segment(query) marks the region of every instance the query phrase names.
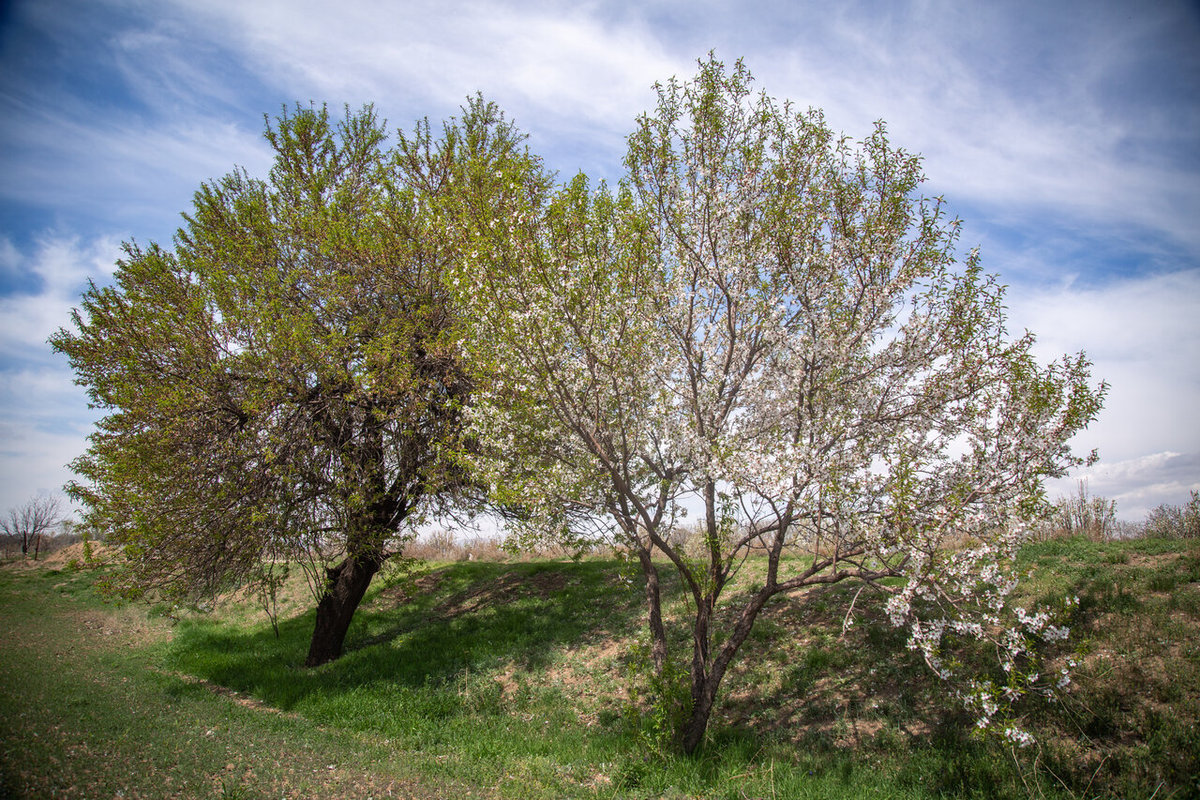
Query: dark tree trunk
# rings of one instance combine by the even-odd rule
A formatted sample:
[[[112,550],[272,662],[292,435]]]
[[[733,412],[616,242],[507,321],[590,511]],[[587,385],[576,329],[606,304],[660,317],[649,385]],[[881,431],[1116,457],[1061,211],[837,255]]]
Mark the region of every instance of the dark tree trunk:
[[[721,645],[717,654],[710,662],[708,655],[711,613],[707,608],[699,609],[693,624],[694,652],[691,677],[692,713],[682,729],[680,741],[683,753],[692,755],[702,744],[720,684],[727,669],[738,651],[747,638],[759,613],[767,600],[776,592],[773,588],[768,587],[753,597],[743,609],[728,639]]]
[[[699,684],[699,692],[693,694],[693,705],[690,716],[682,731],[681,744],[684,754],[691,755],[698,749],[704,738],[720,681],[720,677],[714,676],[709,676]]]
[[[659,573],[653,563],[649,549],[639,549],[639,557],[645,581],[645,591],[649,615],[648,624],[651,637],[651,656],[654,673],[657,678],[662,676],[667,654],[666,635],[662,617]]]
[[[705,602],[697,606],[693,622],[693,654],[690,673],[691,714],[682,732],[680,741],[684,752],[690,756],[703,740],[717,690],[724,670],[711,662],[709,656],[709,626],[711,618],[711,607]],[[705,601],[712,600],[706,597]]]
[[[345,637],[354,615],[373,577],[379,571],[383,560],[376,554],[356,555],[352,553],[336,567],[327,570],[328,584],[317,606],[315,625],[305,666],[314,667],[335,660],[342,654]]]

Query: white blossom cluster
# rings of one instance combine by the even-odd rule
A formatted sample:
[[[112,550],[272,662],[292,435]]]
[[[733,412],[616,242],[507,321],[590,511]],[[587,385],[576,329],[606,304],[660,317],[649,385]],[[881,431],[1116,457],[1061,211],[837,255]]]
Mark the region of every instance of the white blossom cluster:
[[[858,145],[833,134],[818,111],[800,112],[750,94],[740,71],[660,87],[660,108],[630,138],[629,179],[614,190],[579,177],[542,202],[535,192],[514,191],[504,202],[506,225],[460,228],[470,254],[454,277],[471,329],[472,356],[483,366],[471,422],[479,447],[470,462],[502,503],[521,510],[520,529],[529,536],[563,536],[584,521],[639,555],[651,581],[654,555],[666,556],[696,600],[694,699],[703,700],[704,681],[717,680],[767,598],[801,587],[854,579],[887,596],[886,613],[941,678],[967,681],[963,695],[985,726],[1038,679],[1028,668],[1035,641],[1058,642],[1068,634],[1046,611],[1011,607],[1017,583],[1011,560],[1040,504],[1041,481],[1079,463],[1066,443],[1097,412],[1104,390],[1092,387],[1083,355],[1043,367],[1032,358],[1033,337],[1006,334],[1002,287],[973,252],[958,260],[958,221],[947,218],[942,201],[919,197],[920,160],[889,145],[882,125]],[[752,551],[767,556],[768,573],[720,648],[713,645],[709,613],[721,600],[721,589]],[[1004,691],[958,673],[943,651],[951,640],[991,641],[1010,681]],[[697,508],[706,554],[700,565],[674,543],[673,532]]]

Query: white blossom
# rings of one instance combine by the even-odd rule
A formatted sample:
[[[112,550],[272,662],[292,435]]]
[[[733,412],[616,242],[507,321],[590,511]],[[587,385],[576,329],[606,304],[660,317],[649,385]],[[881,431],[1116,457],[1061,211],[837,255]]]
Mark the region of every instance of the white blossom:
[[[730,77],[709,63],[699,83],[661,86],[659,117],[646,117],[630,140],[629,179],[614,190],[579,177],[556,192],[543,209],[518,203],[511,209],[510,242],[478,235],[459,290],[488,399],[470,412],[479,451],[469,456],[472,467],[493,478],[506,504],[529,511],[517,525],[523,536],[600,535],[640,556],[666,556],[700,610],[713,606],[746,554],[767,553],[785,563],[759,591],[778,594],[821,580],[857,580],[888,595],[885,614],[938,676],[968,687],[959,693],[985,727],[1036,680],[1039,643],[1060,642],[1069,632],[1046,610],[1013,605],[1018,583],[1013,564],[1043,479],[1078,463],[1066,443],[1096,413],[1103,391],[1089,386],[1088,363],[1080,356],[1043,367],[1032,356],[1033,338],[1006,334],[1003,285],[982,271],[978,252],[957,261],[959,228],[937,199],[919,198],[920,160],[890,145],[881,126],[858,146],[831,133],[819,112],[797,114],[749,92],[741,65]],[[990,643],[1010,684],[1001,690],[956,673],[943,650],[964,640]],[[688,505],[697,509],[710,556],[697,567],[674,542]],[[726,640],[697,656],[716,681],[739,643]]]

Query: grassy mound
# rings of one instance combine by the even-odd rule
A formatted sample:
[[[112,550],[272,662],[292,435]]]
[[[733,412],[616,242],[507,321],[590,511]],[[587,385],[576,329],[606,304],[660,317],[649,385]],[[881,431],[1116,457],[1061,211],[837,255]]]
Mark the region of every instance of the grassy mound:
[[[639,584],[617,561],[463,562],[426,564],[382,576],[355,618],[344,658],[314,670],[302,668],[313,617],[299,585],[283,592],[278,634],[252,599],[232,597],[211,613],[105,606],[90,587],[95,572],[4,569],[0,578],[8,635],[0,646],[0,721],[4,790],[12,797],[297,797],[475,796],[486,797],[1028,797],[1200,797],[1200,542],[1152,539],[1102,543],[1059,538],[1027,547],[1022,562],[1032,573],[1024,588],[1032,602],[1078,594],[1070,638],[1049,661],[1076,660],[1072,685],[1054,700],[1029,702],[1020,713],[1039,744],[1020,750],[975,737],[940,685],[866,597],[842,586],[780,600],[768,607],[728,680],[705,747],[697,757],[683,759],[663,744],[666,721],[648,702]],[[683,623],[687,599],[670,585],[669,619]],[[859,624],[842,628],[852,601]]]

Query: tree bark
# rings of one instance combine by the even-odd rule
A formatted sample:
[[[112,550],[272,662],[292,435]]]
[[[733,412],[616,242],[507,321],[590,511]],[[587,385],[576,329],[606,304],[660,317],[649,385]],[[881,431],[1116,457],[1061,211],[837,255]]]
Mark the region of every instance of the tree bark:
[[[645,581],[645,592],[648,609],[648,624],[651,637],[651,657],[655,677],[661,678],[666,660],[667,652],[666,635],[662,617],[659,573],[653,563],[650,549],[639,549],[638,554]]]
[[[709,647],[711,608],[705,601],[697,606],[693,623],[693,652],[690,673],[691,714],[682,732],[681,745],[685,753],[691,755],[703,740],[716,693],[724,670],[712,670],[709,657]],[[711,600],[705,596],[704,601]]]
[[[346,634],[355,613],[372,579],[382,565],[382,559],[376,554],[357,554],[351,553],[337,566],[327,570],[328,584],[317,606],[315,625],[305,666],[314,667],[334,660],[341,656]]]
[[[691,756],[702,744],[720,684],[729,665],[748,636],[759,613],[768,599],[776,593],[775,589],[768,587],[754,596],[743,609],[728,639],[721,645],[715,658],[709,660],[708,651],[710,632],[711,610],[707,608],[699,609],[693,625],[694,652],[692,670],[692,712],[681,733],[680,743],[684,753]]]
[[[693,692],[693,705],[691,714],[683,730],[680,744],[684,753],[690,756],[699,748],[704,738],[720,681],[720,676],[709,675],[699,683],[699,693]]]

